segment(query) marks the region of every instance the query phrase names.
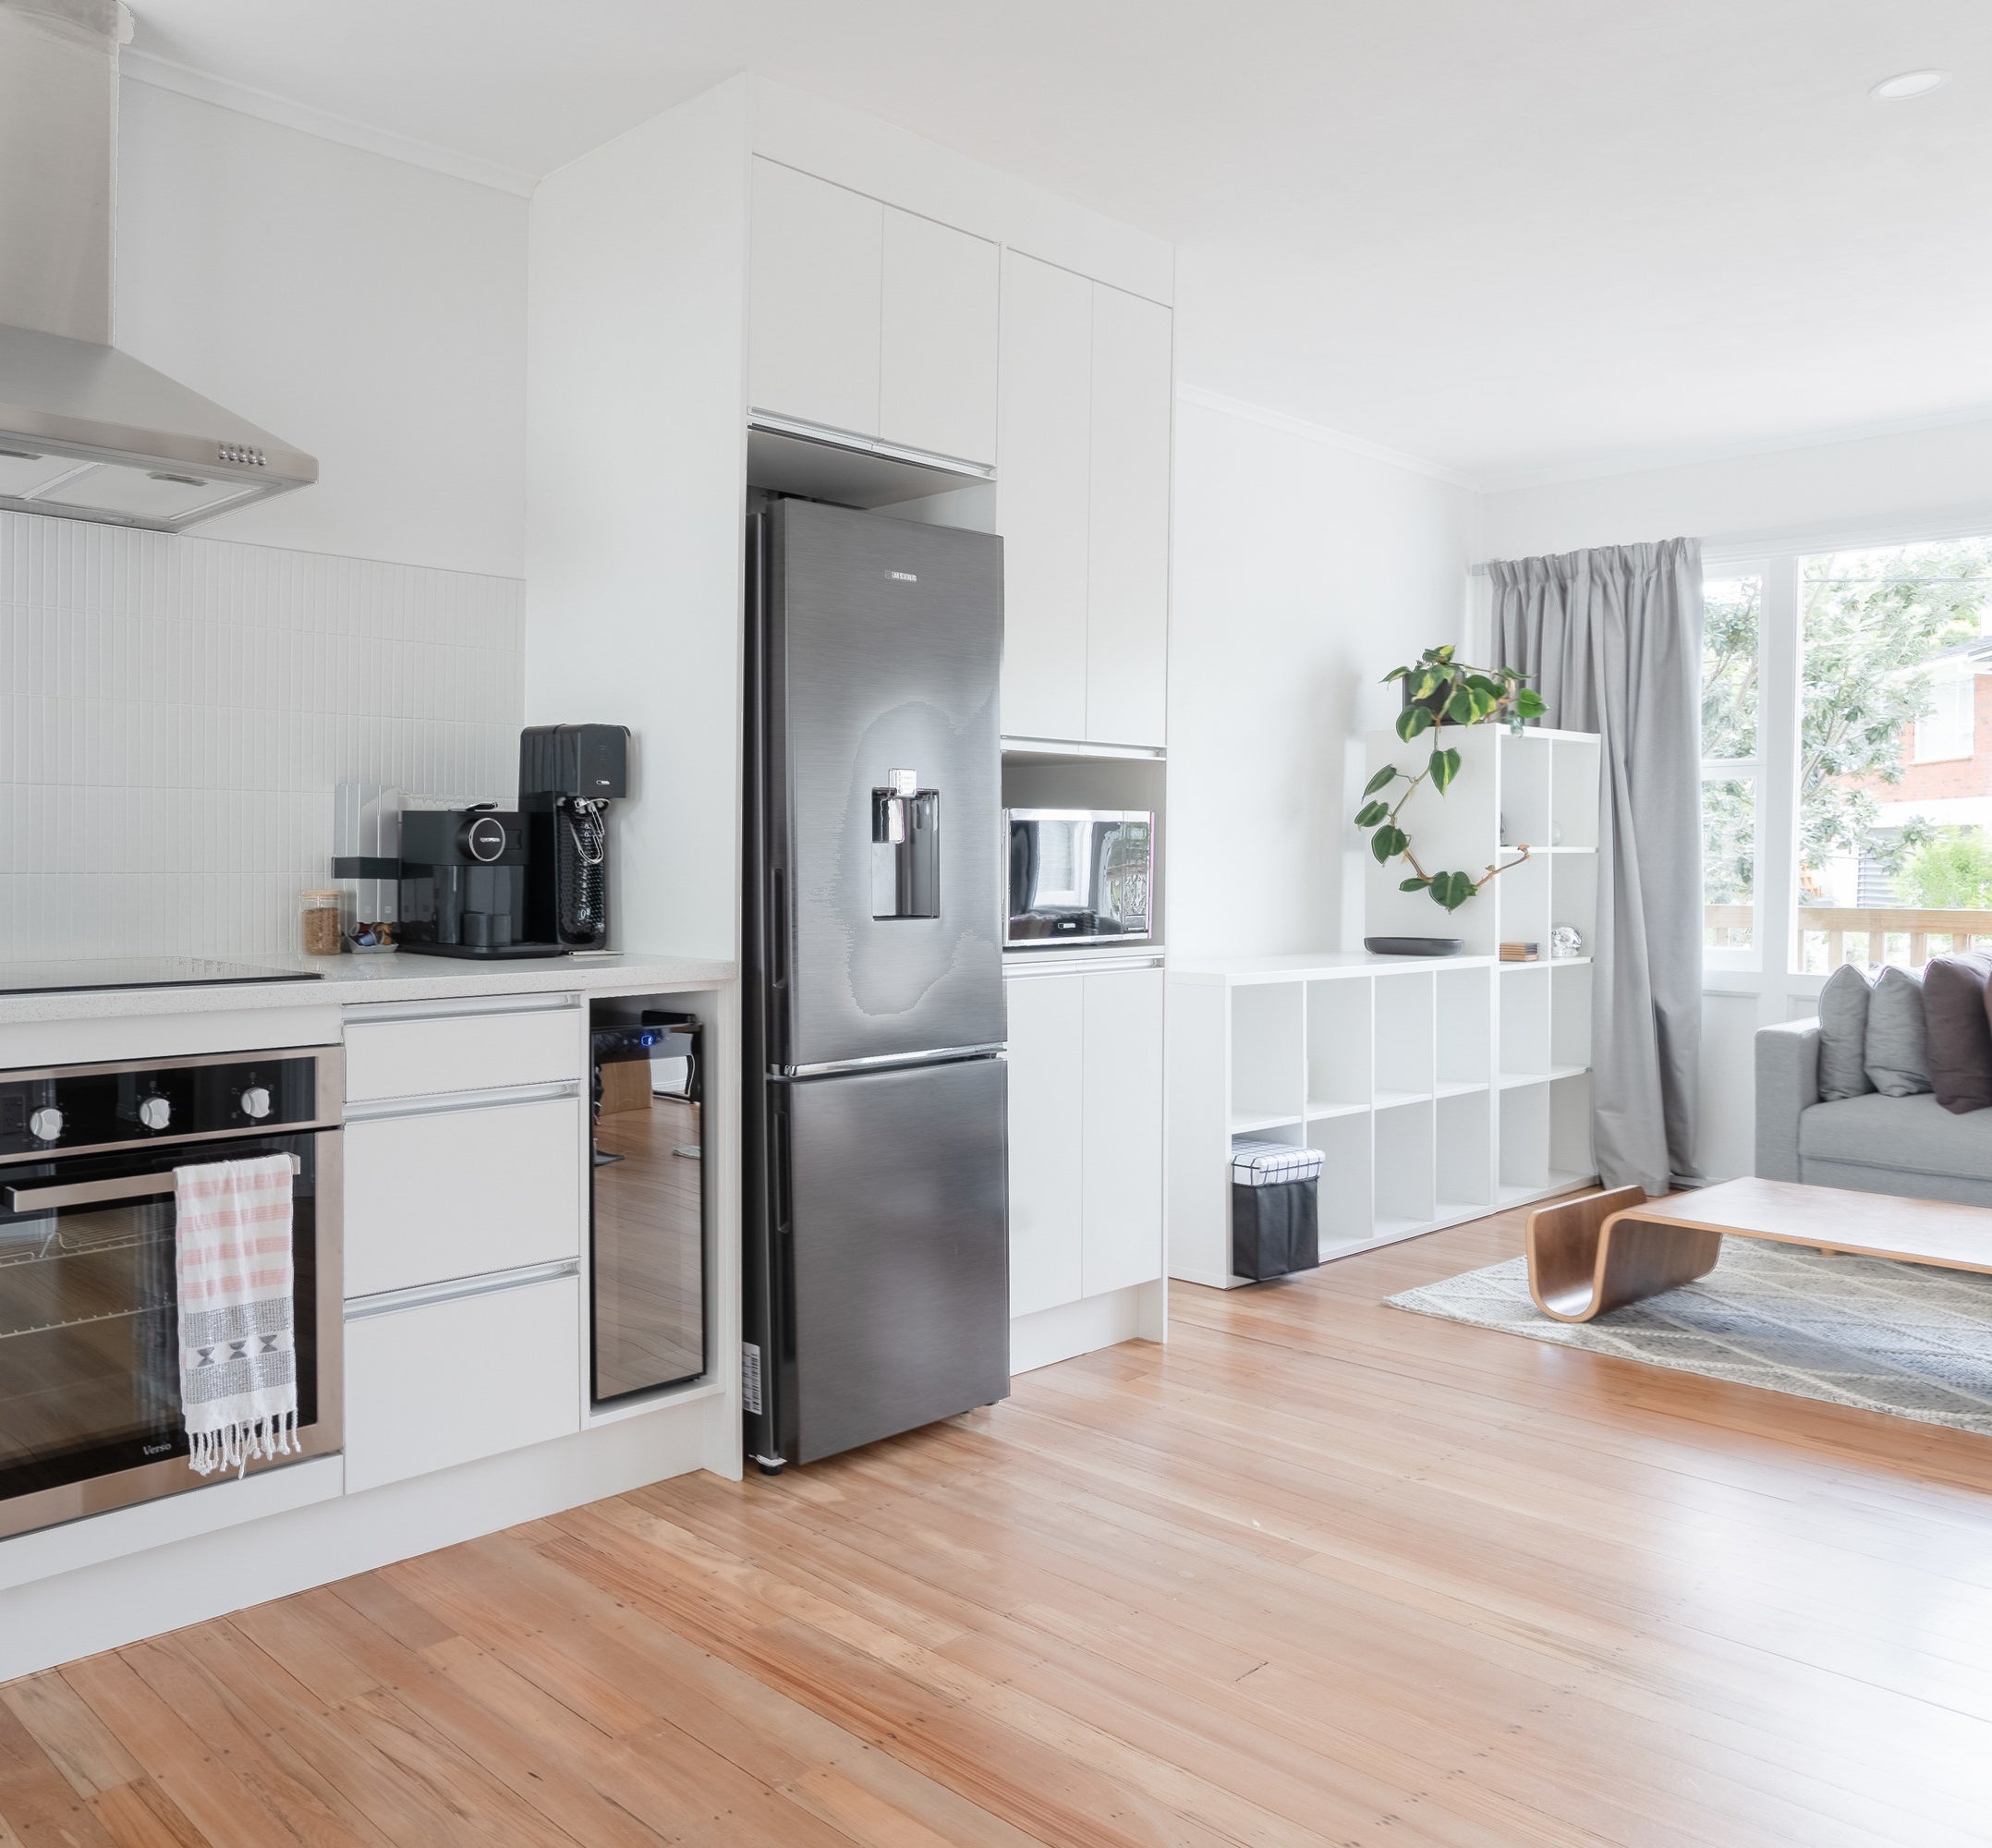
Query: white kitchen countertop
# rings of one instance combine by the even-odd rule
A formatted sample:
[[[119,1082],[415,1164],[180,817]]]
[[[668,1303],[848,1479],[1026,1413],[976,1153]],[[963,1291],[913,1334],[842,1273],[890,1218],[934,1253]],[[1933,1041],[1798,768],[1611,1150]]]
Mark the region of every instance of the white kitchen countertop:
[[[659,991],[723,986],[737,977],[733,962],[639,953],[490,961],[396,953],[319,957],[274,954],[225,958],[261,968],[316,969],[321,980],[115,989],[0,996],[0,1026],[301,1006],[347,1005],[568,991]]]

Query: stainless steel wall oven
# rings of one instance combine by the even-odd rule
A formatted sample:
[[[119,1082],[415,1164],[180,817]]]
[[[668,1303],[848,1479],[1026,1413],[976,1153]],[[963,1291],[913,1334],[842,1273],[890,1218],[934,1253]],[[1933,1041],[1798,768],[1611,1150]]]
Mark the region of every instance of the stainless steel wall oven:
[[[179,1397],[174,1168],[279,1152],[292,1156],[299,1453],[252,1469],[338,1451],[341,1443],[341,1048],[320,1046],[165,1060],[0,1072],[0,1537],[225,1480],[191,1471]]]

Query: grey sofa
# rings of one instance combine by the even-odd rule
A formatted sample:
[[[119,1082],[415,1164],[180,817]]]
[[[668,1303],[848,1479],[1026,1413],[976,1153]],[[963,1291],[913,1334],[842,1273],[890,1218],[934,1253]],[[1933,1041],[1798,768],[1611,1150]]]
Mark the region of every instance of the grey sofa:
[[[1755,1035],[1755,1173],[1761,1177],[1992,1207],[1992,1109],[1953,1115],[1927,1093],[1897,1098],[1876,1093],[1822,1102],[1817,1088],[1819,1022],[1809,1020],[1760,1028]]]

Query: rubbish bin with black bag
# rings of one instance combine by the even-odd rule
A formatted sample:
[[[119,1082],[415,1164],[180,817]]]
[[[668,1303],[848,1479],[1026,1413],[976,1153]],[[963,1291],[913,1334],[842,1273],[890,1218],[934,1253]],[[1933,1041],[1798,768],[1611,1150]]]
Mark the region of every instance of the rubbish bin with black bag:
[[[1232,1274],[1260,1282],[1315,1268],[1318,1263],[1318,1180],[1324,1158],[1320,1150],[1282,1144],[1249,1141],[1234,1144],[1232,1156]]]

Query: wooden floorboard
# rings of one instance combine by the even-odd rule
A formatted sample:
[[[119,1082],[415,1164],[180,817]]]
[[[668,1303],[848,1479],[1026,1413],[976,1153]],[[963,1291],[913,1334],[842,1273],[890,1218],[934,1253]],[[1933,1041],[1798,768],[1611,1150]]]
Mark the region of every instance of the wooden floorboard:
[[[1523,1215],[1510,1212],[1246,1292],[1172,1288],[1171,1344],[1133,1343],[1025,1376],[1001,1406],[776,1479],[686,1477],[0,1688],[0,1848],[649,1848],[661,1843],[1098,1848],[1980,1848],[1992,1838],[1992,1444],[1979,1438],[1391,1311],[1385,1295],[1519,1252]]]

